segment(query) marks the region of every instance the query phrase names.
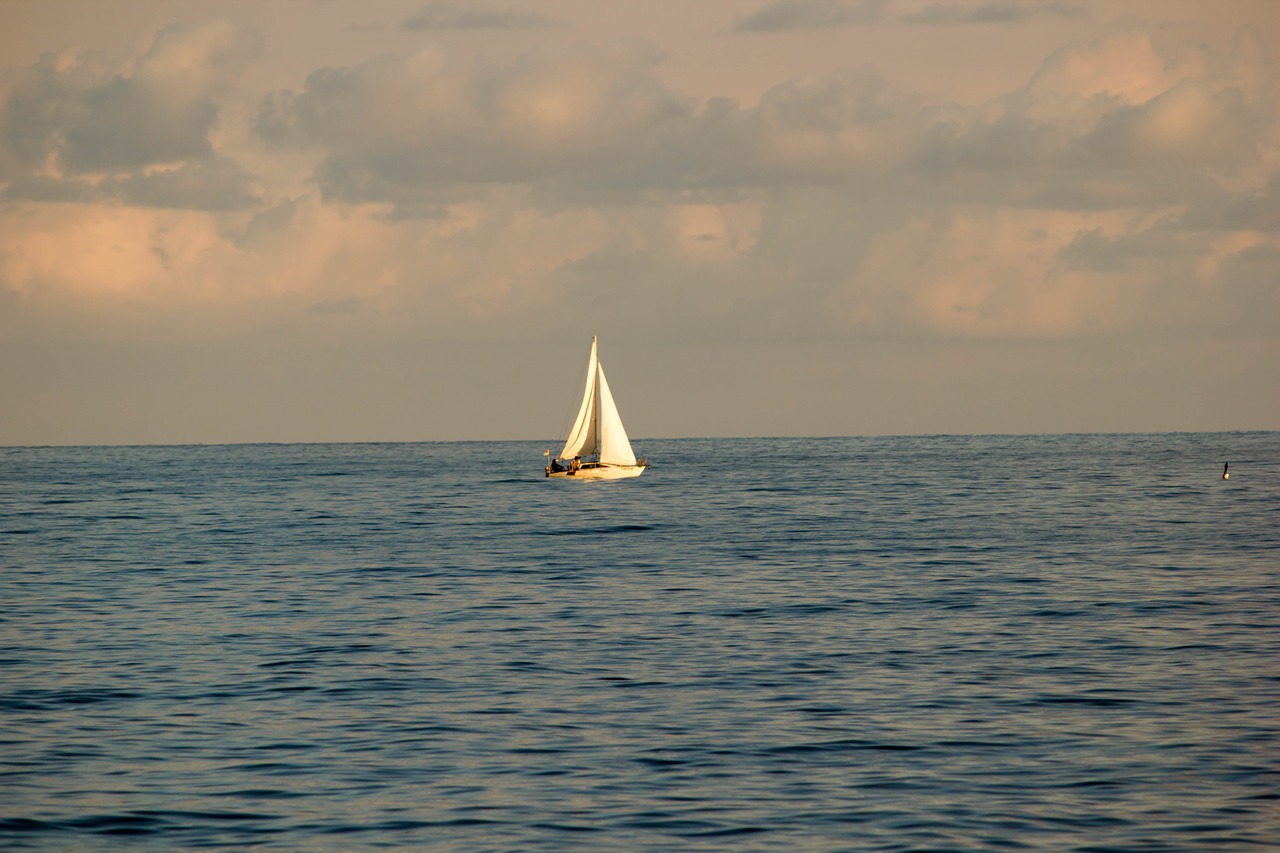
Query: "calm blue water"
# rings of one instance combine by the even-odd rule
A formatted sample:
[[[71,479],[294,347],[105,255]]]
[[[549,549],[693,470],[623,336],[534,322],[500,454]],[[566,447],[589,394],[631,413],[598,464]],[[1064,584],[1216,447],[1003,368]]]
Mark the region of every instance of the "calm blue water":
[[[637,441],[656,466],[639,480],[605,483],[542,480],[542,443],[491,443],[0,449],[0,848],[49,850],[187,849],[519,851],[832,850],[1271,850],[1280,841],[1280,433]]]

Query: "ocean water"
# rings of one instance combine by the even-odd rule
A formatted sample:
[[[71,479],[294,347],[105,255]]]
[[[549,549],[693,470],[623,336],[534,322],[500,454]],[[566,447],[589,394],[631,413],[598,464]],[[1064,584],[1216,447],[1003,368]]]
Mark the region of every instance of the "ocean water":
[[[1267,433],[638,441],[655,466],[637,481],[544,481],[540,443],[0,448],[0,848],[13,850],[852,851],[1254,851],[1280,848],[1280,432]]]

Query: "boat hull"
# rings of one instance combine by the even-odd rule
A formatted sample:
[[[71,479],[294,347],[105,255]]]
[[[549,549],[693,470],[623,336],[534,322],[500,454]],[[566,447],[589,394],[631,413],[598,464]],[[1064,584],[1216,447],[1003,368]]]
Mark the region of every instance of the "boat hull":
[[[633,466],[623,466],[609,465],[593,466],[585,466],[576,472],[571,473],[567,471],[554,472],[546,471],[546,478],[565,478],[573,480],[606,480],[630,478],[638,477],[644,471],[646,466],[639,465]]]

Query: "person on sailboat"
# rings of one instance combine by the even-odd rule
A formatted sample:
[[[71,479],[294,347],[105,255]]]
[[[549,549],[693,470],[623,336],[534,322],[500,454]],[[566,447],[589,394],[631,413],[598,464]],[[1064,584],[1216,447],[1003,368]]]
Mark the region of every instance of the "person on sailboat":
[[[574,474],[581,469],[581,456],[575,456],[569,465],[568,470],[569,474]]]
[[[556,473],[564,471],[565,469],[558,461],[558,459],[552,458],[547,469],[549,473]]]

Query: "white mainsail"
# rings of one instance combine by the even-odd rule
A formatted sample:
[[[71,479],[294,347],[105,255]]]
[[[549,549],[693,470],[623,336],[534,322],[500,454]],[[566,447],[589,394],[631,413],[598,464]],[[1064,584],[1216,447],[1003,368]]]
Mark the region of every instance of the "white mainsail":
[[[570,459],[576,456],[596,456],[599,462],[606,465],[636,466],[636,459],[597,355],[597,339],[593,336],[582,405],[559,458]]]
[[[577,416],[564,446],[558,458],[567,460],[579,455],[594,455],[598,445],[598,436],[596,407],[596,376],[598,371],[597,344],[594,335],[588,365],[583,399]]]

